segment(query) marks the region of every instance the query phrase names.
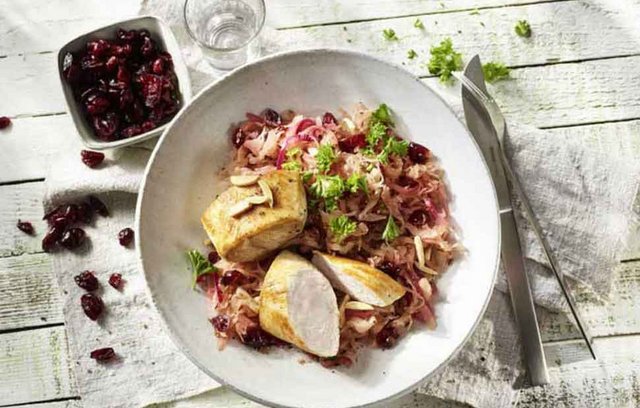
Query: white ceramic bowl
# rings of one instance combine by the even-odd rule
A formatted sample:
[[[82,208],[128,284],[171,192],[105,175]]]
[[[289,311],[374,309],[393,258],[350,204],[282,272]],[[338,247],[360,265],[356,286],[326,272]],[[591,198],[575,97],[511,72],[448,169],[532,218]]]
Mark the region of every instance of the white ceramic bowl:
[[[65,55],[69,52],[76,52],[84,48],[88,41],[96,39],[114,39],[118,27],[127,30],[134,30],[147,29],[151,34],[152,38],[156,41],[159,48],[168,52],[172,57],[175,73],[177,77],[180,96],[180,106],[184,107],[192,98],[190,79],[187,68],[183,60],[179,46],[169,26],[158,18],[151,16],[142,16],[131,19],[121,21],[97,29],[77,37],[63,46],[58,53],[57,62],[60,82],[67,106],[67,111],[71,117],[82,141],[87,147],[97,150],[111,149],[135,144],[160,135],[168,125],[162,125],[150,131],[128,138],[109,142],[103,141],[96,137],[92,128],[87,122],[79,104],[75,99],[71,87],[63,77],[63,63]]]
[[[180,349],[207,374],[249,398],[267,405],[291,407],[359,407],[390,399],[408,392],[452,357],[474,329],[490,298],[498,262],[500,236],[496,198],[490,176],[475,142],[447,106],[419,80],[403,69],[363,54],[334,50],[309,50],[271,56],[237,70],[205,89],[172,121],[162,137],[149,163],[137,206],[138,251],[153,301],[169,333]],[[228,162],[232,148],[227,133],[230,123],[243,119],[245,112],[259,112],[266,107],[282,110],[289,108],[308,114],[317,114],[349,107],[359,100],[373,108],[383,101],[393,109],[401,133],[429,147],[442,163],[452,198],[451,208],[465,251],[440,280],[441,301],[434,306],[439,325],[433,332],[418,326],[392,350],[366,350],[353,368],[328,370],[315,363],[299,364],[301,354],[294,350],[277,350],[263,354],[233,343],[220,352],[208,318],[211,314],[207,299],[191,290],[185,251],[191,247],[201,248],[205,235],[199,223],[200,214],[220,190],[214,174]]]

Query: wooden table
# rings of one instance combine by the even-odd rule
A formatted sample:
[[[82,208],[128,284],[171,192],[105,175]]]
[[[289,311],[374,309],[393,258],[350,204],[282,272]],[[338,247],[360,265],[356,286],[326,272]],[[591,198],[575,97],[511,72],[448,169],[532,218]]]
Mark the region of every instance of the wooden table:
[[[640,134],[640,1],[611,0],[574,1],[532,0],[267,0],[270,24],[282,41],[299,46],[339,46],[367,51],[403,65],[437,87],[435,78],[430,78],[424,66],[430,46],[448,35],[464,56],[479,52],[485,60],[499,60],[512,68],[511,80],[498,83],[492,91],[508,116],[558,134],[580,137],[596,134],[606,139],[628,132]],[[43,408],[81,406],[74,382],[74,362],[69,359],[63,321],[61,296],[52,277],[51,260],[41,251],[40,240],[26,236],[14,227],[18,218],[34,221],[40,239],[46,227],[41,221],[44,180],[49,160],[60,140],[76,136],[59,88],[55,61],[57,49],[67,40],[86,30],[136,14],[140,5],[131,0],[0,0],[0,114],[13,118],[12,129],[0,131],[0,406],[25,405]],[[635,243],[615,272],[615,286],[610,301],[603,303],[582,292],[578,302],[595,337],[600,360],[584,360],[578,333],[564,316],[541,311],[541,322],[551,382],[547,387],[521,390],[518,407],[600,406],[640,406],[640,301],[640,245]],[[258,406],[221,388],[202,398],[176,404],[180,406]],[[530,40],[515,36],[513,26],[520,18],[530,21],[534,34]],[[433,401],[421,395],[404,398],[400,406],[432,406]],[[399,41],[386,41],[381,34],[384,28],[395,29]],[[418,16],[425,25],[424,31],[412,27]],[[409,48],[419,53],[414,61],[407,58]]]

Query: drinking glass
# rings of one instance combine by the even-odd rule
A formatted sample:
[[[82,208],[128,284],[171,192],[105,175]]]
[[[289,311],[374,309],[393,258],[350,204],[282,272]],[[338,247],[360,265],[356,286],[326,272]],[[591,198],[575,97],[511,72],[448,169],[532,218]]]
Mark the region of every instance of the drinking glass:
[[[222,70],[229,70],[237,67],[257,56],[259,49],[257,38],[264,24],[265,18],[265,7],[264,0],[186,0],[184,7],[184,17],[187,30],[190,35],[200,46],[206,58],[213,67]]]

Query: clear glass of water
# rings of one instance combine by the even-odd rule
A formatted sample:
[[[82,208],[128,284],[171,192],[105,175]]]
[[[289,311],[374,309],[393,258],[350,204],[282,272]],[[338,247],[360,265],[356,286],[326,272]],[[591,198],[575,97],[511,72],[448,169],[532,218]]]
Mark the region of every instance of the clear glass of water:
[[[207,59],[212,66],[220,70],[231,70],[258,56],[259,48],[257,38],[264,24],[265,18],[265,7],[264,0],[186,0],[184,7],[184,17],[187,30],[190,35],[200,46]]]

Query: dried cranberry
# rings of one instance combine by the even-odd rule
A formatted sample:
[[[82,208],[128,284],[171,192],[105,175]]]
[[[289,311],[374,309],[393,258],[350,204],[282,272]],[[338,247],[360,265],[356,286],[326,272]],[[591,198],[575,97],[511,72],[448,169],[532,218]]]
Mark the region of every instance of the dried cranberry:
[[[113,273],[110,277],[108,283],[115,289],[119,290],[121,286],[122,282],[122,275],[118,273]]]
[[[124,42],[131,42],[135,40],[137,36],[137,34],[135,30],[130,30],[128,31],[121,28],[119,28],[116,33],[116,38]]]
[[[384,349],[389,349],[393,347],[396,343],[398,339],[399,335],[389,322],[376,336],[376,342],[378,346]]]
[[[221,258],[217,251],[213,250],[209,252],[208,257],[208,261],[213,264],[217,263]]]
[[[138,99],[134,99],[134,100],[129,109],[125,112],[124,119],[129,123],[137,123],[141,122],[144,118],[144,109],[142,103]]]
[[[163,74],[165,69],[165,60],[162,58],[158,58],[153,61],[152,66],[152,72],[159,75]]]
[[[110,44],[106,40],[100,39],[99,40],[91,41],[87,43],[87,52],[91,55],[96,57],[100,57],[108,53],[110,49]]]
[[[418,227],[420,227],[428,223],[431,225],[431,221],[430,216],[428,212],[421,209],[420,209],[413,211],[409,216],[408,221],[412,224]]]
[[[146,121],[141,124],[141,130],[144,134],[145,133],[152,130],[156,128],[158,126],[152,121]]]
[[[365,135],[361,133],[354,135],[340,141],[339,142],[339,146],[340,150],[349,153],[353,153],[356,148],[361,148],[365,146],[366,142]]]
[[[407,291],[403,296],[394,303],[395,312],[399,315],[402,315],[405,311],[411,304],[413,300],[413,296],[411,292]]]
[[[17,228],[25,233],[29,235],[34,235],[35,231],[33,226],[30,222],[18,220],[17,224]]]
[[[78,221],[79,221],[85,224],[90,224],[92,221],[93,217],[93,213],[92,209],[89,204],[85,203],[82,203],[78,205]]]
[[[274,345],[279,344],[279,341],[274,337],[256,325],[257,326],[250,326],[247,330],[245,334],[241,338],[242,343],[250,347],[258,349]]]
[[[90,352],[90,358],[94,359],[101,362],[104,362],[112,360],[115,356],[114,348],[108,347],[107,348],[103,348],[94,350]]]
[[[129,71],[123,66],[118,66],[118,71],[116,77],[117,81],[127,84],[131,81],[131,75]]]
[[[100,165],[103,161],[106,156],[102,153],[93,151],[85,150],[81,150],[81,156],[82,162],[87,166],[91,168],[95,168]]]
[[[101,298],[91,293],[86,293],[81,298],[81,305],[84,312],[87,317],[94,321],[97,320],[103,311],[104,305]]]
[[[76,204],[68,204],[60,207],[59,215],[67,220],[67,224],[72,224],[76,222],[79,217],[79,206]]]
[[[132,48],[131,44],[122,44],[124,45],[115,46],[113,50],[114,55],[115,55],[119,57],[126,57],[130,56],[133,52],[133,48]]]
[[[125,247],[130,245],[134,238],[134,231],[130,228],[123,228],[118,234],[118,238],[120,245],[125,246]]]
[[[322,118],[322,124],[326,126],[329,125],[336,125],[338,124],[337,120],[333,114],[329,112],[325,112]]]
[[[397,265],[389,261],[384,261],[376,267],[388,275],[394,278],[397,278],[400,272],[400,267]]]
[[[98,137],[104,140],[108,141],[113,140],[115,132],[116,132],[119,124],[119,120],[116,114],[111,112],[101,116],[97,116],[93,118],[93,126],[95,130]]]
[[[426,163],[430,156],[430,151],[425,147],[419,144],[411,142],[409,144],[408,153],[410,158],[413,162],[418,164],[422,164]]]
[[[11,119],[5,116],[1,116],[3,117],[0,117],[0,129],[4,129],[11,125]]]
[[[152,56],[155,52],[155,43],[149,36],[145,36],[144,38],[143,36],[143,41],[141,47],[140,46],[140,51],[143,56],[148,57]]]
[[[268,108],[261,113],[262,118],[269,124],[269,125],[274,126],[280,125],[282,122],[281,116],[275,110]]]
[[[79,274],[74,277],[74,281],[79,287],[88,291],[93,291],[98,289],[99,285],[98,279],[95,276],[93,271],[86,270]]]
[[[94,196],[88,196],[88,203],[91,208],[98,214],[104,217],[105,217],[109,216],[109,212],[106,206],[101,200]]]
[[[227,286],[232,285],[236,285],[240,284],[245,280],[246,276],[237,270],[229,270],[224,272],[220,280],[220,284]]]
[[[109,109],[111,105],[109,101],[105,96],[98,93],[91,93],[86,99],[84,103],[85,109],[91,116],[101,114],[105,112]]]
[[[132,125],[125,128],[121,131],[121,137],[124,138],[129,138],[138,135],[142,133],[142,129],[141,126],[137,125]]]
[[[228,316],[223,314],[220,314],[209,320],[215,329],[218,333],[225,333],[229,328],[230,320]]]
[[[100,74],[104,71],[105,65],[102,61],[98,59],[93,55],[86,55],[81,59],[80,64],[81,69],[88,72],[95,74]]]
[[[61,228],[53,227],[47,233],[44,237],[42,241],[42,248],[44,252],[51,252],[55,247],[62,236],[63,231]]]
[[[49,220],[49,224],[53,227],[60,228],[58,229],[64,230],[70,223],[70,221],[65,217],[61,215],[56,215]]]
[[[59,243],[64,247],[70,250],[75,249],[79,247],[84,243],[85,237],[85,232],[80,228],[72,228],[64,232],[64,233],[60,239]]]
[[[109,57],[106,63],[105,64],[106,69],[111,72],[115,70],[118,65],[118,59],[115,55],[110,57]]]
[[[133,103],[134,99],[133,93],[129,89],[125,89],[121,91],[120,90],[118,97],[118,105],[119,109],[124,110],[130,105]]]

